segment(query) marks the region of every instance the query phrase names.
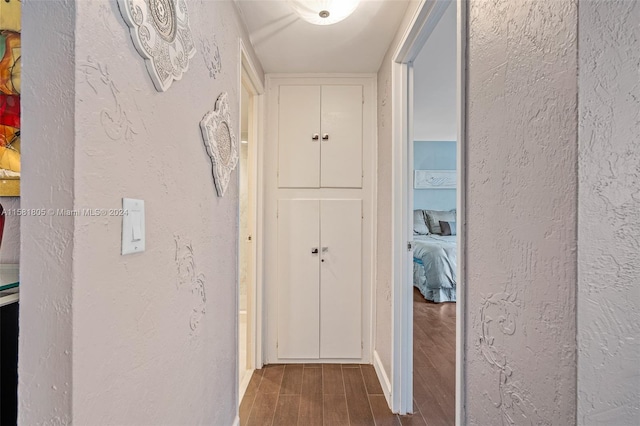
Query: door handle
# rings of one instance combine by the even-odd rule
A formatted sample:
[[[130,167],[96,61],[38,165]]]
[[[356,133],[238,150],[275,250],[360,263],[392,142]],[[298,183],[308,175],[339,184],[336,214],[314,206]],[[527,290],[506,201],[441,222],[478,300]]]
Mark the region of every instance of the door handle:
[[[323,133],[322,140],[325,141],[329,140],[329,136],[326,132],[324,135]]]
[[[317,141],[319,140],[319,135],[318,133],[314,133],[312,136],[312,140]]]
[[[318,254],[319,252],[318,248],[312,248],[311,253],[314,254]]]

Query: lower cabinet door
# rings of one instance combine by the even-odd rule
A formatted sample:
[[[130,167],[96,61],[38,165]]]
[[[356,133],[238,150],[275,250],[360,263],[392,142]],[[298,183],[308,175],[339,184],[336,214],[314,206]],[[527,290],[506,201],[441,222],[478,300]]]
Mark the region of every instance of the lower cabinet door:
[[[320,204],[320,226],[321,256],[320,279],[320,358],[361,358],[362,354],[362,211],[362,201],[358,199],[322,200]]]
[[[320,311],[320,296],[319,289],[320,273],[319,269],[320,261],[320,215],[319,200],[278,200],[278,228],[277,232],[278,242],[278,308],[278,358],[318,359],[320,355]]]
[[[362,354],[362,203],[360,199],[334,200],[282,199],[278,201],[278,346],[278,358],[283,359],[360,359]]]

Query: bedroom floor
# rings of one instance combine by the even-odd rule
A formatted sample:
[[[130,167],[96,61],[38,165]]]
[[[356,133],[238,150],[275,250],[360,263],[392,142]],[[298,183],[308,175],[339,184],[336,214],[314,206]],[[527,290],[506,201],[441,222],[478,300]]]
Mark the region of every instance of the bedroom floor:
[[[456,303],[435,303],[426,301],[419,291],[414,287],[414,407],[414,417],[421,415],[427,422],[415,424],[440,425],[455,425],[455,365],[456,343]]]
[[[240,426],[310,426],[389,425],[400,426],[410,425],[449,426],[455,424],[455,303],[436,304],[426,301],[418,291],[414,288],[414,415],[398,416],[390,412],[375,373],[373,366],[352,364],[305,364],[269,365],[254,372],[240,407]]]

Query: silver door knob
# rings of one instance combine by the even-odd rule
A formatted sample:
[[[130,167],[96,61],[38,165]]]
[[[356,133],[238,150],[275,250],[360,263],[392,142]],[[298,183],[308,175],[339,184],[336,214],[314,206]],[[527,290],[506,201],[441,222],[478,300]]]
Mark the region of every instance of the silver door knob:
[[[319,140],[319,135],[318,133],[314,133],[312,136],[312,140],[316,141]]]
[[[322,247],[322,253],[324,253],[328,252],[329,248],[327,247]]]
[[[322,140],[325,141],[329,140],[329,136],[326,132],[324,135],[323,133]]]

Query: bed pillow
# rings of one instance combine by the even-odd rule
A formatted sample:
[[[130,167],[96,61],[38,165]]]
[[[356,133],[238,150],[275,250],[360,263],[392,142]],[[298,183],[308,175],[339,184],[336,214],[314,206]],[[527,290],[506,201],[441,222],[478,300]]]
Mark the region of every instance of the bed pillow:
[[[452,211],[444,211],[424,210],[425,213],[430,233],[435,234],[441,234],[440,221],[449,222],[456,222],[456,213]]]
[[[441,230],[441,235],[446,236],[455,236],[456,234],[456,222],[439,221],[439,223]]]
[[[414,234],[421,235],[427,235],[430,233],[427,225],[425,216],[423,210],[414,210],[414,214],[413,225]]]

